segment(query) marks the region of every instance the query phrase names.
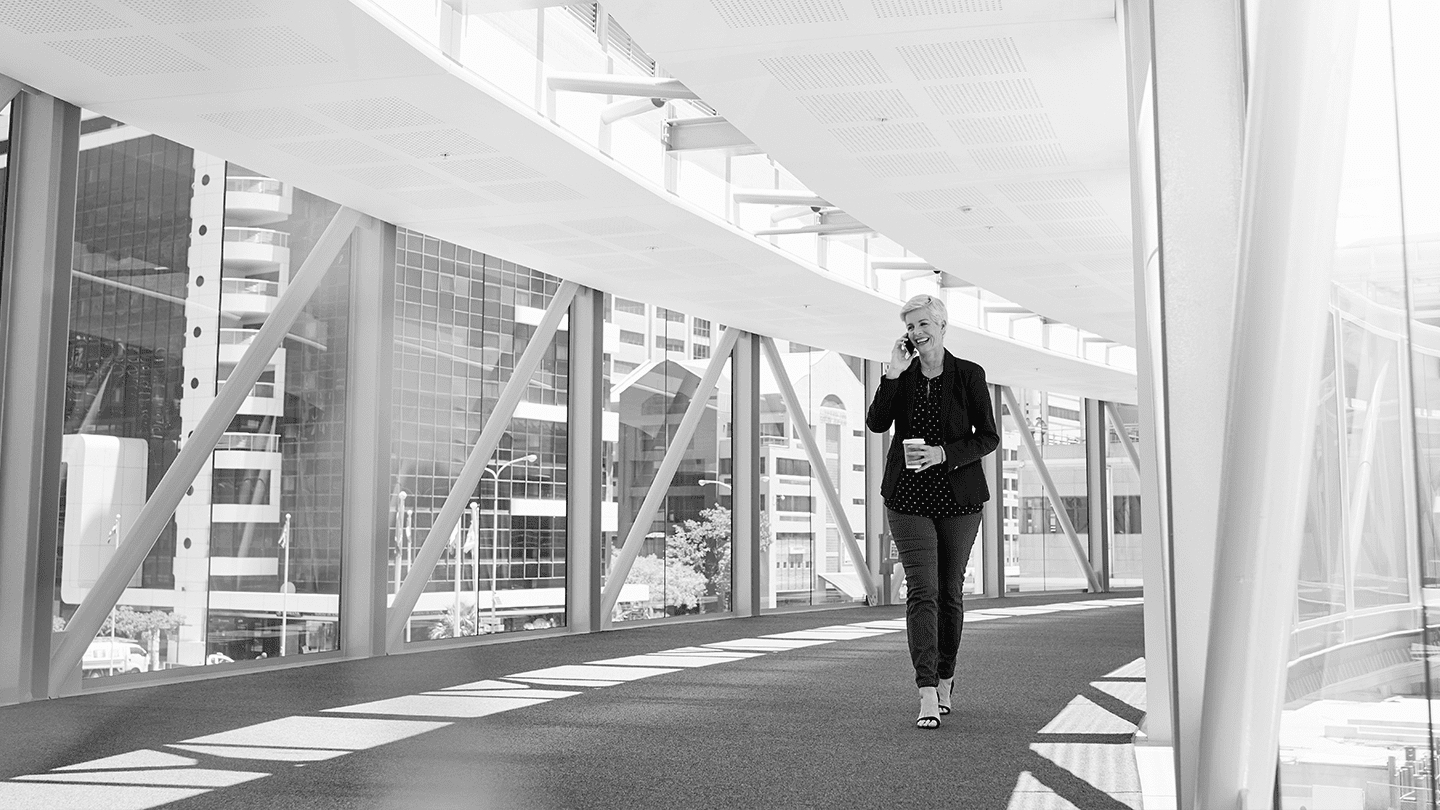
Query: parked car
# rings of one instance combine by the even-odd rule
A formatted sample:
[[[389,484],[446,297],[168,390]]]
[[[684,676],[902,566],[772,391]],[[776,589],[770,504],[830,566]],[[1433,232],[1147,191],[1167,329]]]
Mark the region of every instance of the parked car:
[[[100,677],[105,675],[147,672],[150,668],[150,661],[148,651],[134,640],[122,638],[97,637],[90,644],[82,660],[83,677]]]

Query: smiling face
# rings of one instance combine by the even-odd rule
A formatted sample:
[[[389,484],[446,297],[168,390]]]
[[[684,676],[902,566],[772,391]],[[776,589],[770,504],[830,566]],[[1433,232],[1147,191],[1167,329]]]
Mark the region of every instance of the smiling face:
[[[918,352],[927,358],[933,358],[943,352],[943,337],[945,330],[945,324],[936,320],[928,307],[923,307],[905,314],[906,334],[915,345]]]

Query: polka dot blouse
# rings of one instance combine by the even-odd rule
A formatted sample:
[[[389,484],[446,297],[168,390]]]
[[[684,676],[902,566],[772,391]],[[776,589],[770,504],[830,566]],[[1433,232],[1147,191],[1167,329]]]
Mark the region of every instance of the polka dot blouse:
[[[983,504],[958,504],[948,478],[946,465],[942,463],[923,470],[902,469],[894,491],[886,506],[899,513],[935,518],[974,514],[983,511]],[[917,382],[912,414],[910,436],[895,436],[896,442],[908,438],[924,438],[928,445],[939,446],[943,444],[941,435],[942,389],[943,374],[929,379],[922,374]]]

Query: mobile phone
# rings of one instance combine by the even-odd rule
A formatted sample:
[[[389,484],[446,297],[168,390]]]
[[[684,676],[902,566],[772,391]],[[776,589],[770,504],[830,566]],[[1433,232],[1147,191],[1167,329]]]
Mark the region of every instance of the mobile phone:
[[[916,353],[916,347],[910,337],[906,336],[904,339],[904,348],[907,354],[911,354],[912,355]]]

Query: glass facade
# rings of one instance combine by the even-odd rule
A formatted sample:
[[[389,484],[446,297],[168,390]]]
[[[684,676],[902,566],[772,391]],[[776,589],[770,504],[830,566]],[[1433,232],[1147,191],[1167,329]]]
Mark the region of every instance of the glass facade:
[[[604,341],[602,466],[604,477],[601,511],[603,566],[606,576],[627,541],[641,546],[618,597],[612,620],[627,621],[733,610],[731,513],[732,449],[732,401],[729,358],[709,356],[718,335],[705,335],[695,319],[677,311],[607,296]],[[725,364],[718,382],[701,407],[694,431],[683,447],[675,447],[681,423],[695,398],[706,369],[713,363]],[[680,454],[675,472],[652,514],[643,513],[652,487],[667,455]]]
[[[1390,4],[1361,4],[1335,244],[1335,271],[1314,427],[1315,438],[1280,743],[1282,807],[1412,808],[1435,807],[1436,756],[1433,701],[1440,689],[1440,635],[1435,624],[1440,567],[1436,544],[1436,418],[1440,416],[1440,287],[1432,231],[1440,206],[1432,116],[1436,60],[1425,34],[1440,24],[1433,5],[1407,1]]]
[[[267,319],[338,206],[281,183],[114,120],[86,114],[80,142],[63,447],[63,477],[57,569],[56,626],[62,627],[94,581]],[[338,645],[348,322],[349,255],[343,252],[326,266],[310,269],[326,277],[270,361],[161,534],[84,660],[87,677],[325,651]],[[143,656],[120,656],[122,636],[144,647]]]
[[[521,266],[402,228],[397,236],[394,365],[397,383],[392,390],[392,460],[389,520],[391,593],[397,592],[451,489],[557,288],[558,280]],[[415,641],[557,627],[566,624],[566,474],[568,455],[568,331],[557,332],[469,503],[409,620],[407,640]]]

